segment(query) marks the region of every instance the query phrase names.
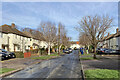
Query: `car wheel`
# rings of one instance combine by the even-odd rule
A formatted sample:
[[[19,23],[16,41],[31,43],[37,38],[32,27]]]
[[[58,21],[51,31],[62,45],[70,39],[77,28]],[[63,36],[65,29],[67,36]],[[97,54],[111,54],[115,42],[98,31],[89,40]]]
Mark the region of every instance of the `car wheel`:
[[[17,56],[14,55],[11,57],[15,58]]]

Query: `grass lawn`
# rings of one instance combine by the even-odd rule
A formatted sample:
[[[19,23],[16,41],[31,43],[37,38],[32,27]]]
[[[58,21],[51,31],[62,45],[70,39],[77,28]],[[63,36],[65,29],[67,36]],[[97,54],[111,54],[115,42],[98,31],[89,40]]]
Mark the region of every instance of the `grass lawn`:
[[[54,57],[58,57],[60,55],[56,54],[52,54],[50,55],[46,55],[38,57],[31,58],[34,59],[40,59],[45,60],[46,59],[50,59]]]
[[[0,68],[0,74],[2,74],[8,72],[15,70],[16,69],[6,68]]]
[[[114,70],[104,69],[96,69],[94,70],[85,70],[84,74],[85,72],[85,77],[88,78],[119,78],[119,74],[118,76],[119,72],[118,70]]]
[[[90,53],[88,54],[82,54],[84,55],[80,54],[80,56],[91,56],[93,54]]]

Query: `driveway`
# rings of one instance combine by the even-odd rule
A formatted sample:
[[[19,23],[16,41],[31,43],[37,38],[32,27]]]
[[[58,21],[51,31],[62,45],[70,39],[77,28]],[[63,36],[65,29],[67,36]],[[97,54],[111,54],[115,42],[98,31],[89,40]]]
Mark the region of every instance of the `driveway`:
[[[97,60],[81,60],[82,64],[84,70],[91,69],[109,69],[116,70],[120,70],[120,66],[119,68],[120,65],[119,63],[120,61],[120,57],[119,59],[120,56],[119,55],[115,56],[107,55],[103,56],[97,55],[97,58],[101,58]],[[86,56],[82,56],[82,57],[86,57]],[[88,56],[88,57],[92,57],[90,56]]]
[[[25,69],[21,71],[6,77],[7,78],[19,78],[19,79],[22,78],[21,80],[25,80],[23,79],[27,80],[24,78],[79,78],[83,77],[81,75],[81,67],[79,59],[79,54],[77,50],[74,50],[72,53],[68,54],[65,55],[59,58],[49,60],[43,61],[42,62],[26,68],[27,69]]]
[[[2,64],[0,67],[1,69],[1,67],[4,68],[11,68],[15,69],[24,68],[31,65],[35,64],[37,62],[42,62],[44,60],[34,60],[30,58],[13,58],[15,59],[4,60],[6,61],[1,61],[0,64]]]

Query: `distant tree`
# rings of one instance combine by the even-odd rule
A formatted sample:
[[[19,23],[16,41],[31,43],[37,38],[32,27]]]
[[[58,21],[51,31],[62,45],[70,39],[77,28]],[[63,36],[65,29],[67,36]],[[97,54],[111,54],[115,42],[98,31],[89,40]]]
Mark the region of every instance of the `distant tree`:
[[[91,16],[83,17],[81,21],[80,20],[79,25],[81,26],[77,27],[77,30],[81,31],[79,32],[82,33],[80,32],[87,34],[85,35],[89,36],[89,39],[94,48],[94,56],[92,57],[96,58],[96,49],[99,42],[103,39],[105,34],[106,34],[108,29],[112,26],[113,19],[108,16],[101,16],[103,17],[99,16],[95,15],[97,16],[92,16],[94,17]]]
[[[44,41],[45,40],[48,44],[48,55],[50,55],[50,51],[51,45],[55,43],[56,42],[57,34],[57,30],[56,25],[50,22],[41,22],[37,30],[41,33],[43,34]]]
[[[88,37],[87,34],[83,33],[84,34],[79,35],[79,44],[86,46],[90,45],[91,43],[89,39],[89,35]]]
[[[63,45],[67,47],[70,46],[70,40],[69,42],[70,38],[71,37],[67,37],[67,30],[66,30],[64,25],[60,23],[58,25],[58,43],[59,51],[58,49],[59,53],[62,46]]]

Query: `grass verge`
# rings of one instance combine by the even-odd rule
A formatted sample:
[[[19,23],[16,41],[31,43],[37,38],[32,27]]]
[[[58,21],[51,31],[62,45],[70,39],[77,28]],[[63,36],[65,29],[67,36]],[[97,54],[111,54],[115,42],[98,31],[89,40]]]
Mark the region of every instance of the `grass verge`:
[[[80,56],[91,56],[93,54],[88,53],[90,54],[80,54]]]
[[[12,71],[16,69],[6,68],[0,68],[0,74],[6,73]]]
[[[86,70],[84,71],[86,79],[87,78],[119,78],[119,74],[118,76],[119,72],[118,70],[114,70],[104,69],[96,69],[94,70]]]
[[[37,57],[31,58],[34,59],[40,59],[44,60],[53,58],[54,57],[58,57],[60,55],[56,54],[50,54],[52,55],[48,55]]]

